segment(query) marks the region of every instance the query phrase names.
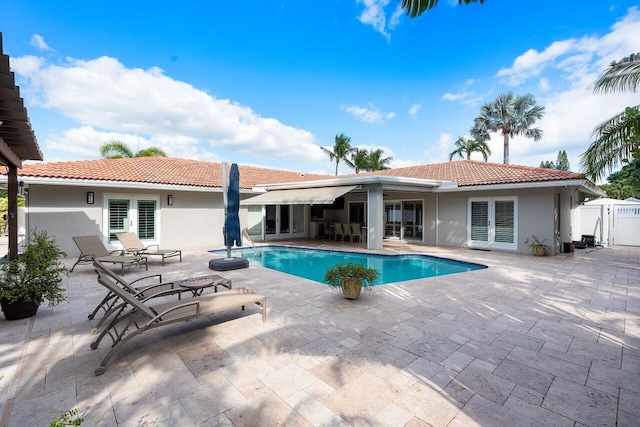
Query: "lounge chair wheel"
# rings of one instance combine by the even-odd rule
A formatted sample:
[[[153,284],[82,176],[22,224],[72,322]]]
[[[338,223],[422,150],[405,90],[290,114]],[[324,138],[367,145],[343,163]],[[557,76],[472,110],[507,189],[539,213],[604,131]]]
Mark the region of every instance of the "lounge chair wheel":
[[[93,328],[91,331],[92,336],[93,335],[96,335],[98,333],[98,329],[97,328]]]
[[[98,343],[97,342],[93,342],[90,344],[90,348],[94,350],[98,347]]]
[[[99,367],[95,369],[95,375],[98,376],[103,375],[105,371],[105,367],[101,366],[99,366]]]

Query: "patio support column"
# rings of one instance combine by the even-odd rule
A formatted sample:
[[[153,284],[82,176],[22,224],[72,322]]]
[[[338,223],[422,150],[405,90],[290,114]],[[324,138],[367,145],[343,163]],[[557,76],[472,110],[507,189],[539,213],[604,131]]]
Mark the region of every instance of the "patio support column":
[[[384,213],[384,203],[382,186],[368,188],[367,195],[368,206],[367,231],[367,249],[383,249],[384,225],[383,217]]]
[[[17,167],[12,164],[8,164],[8,175],[7,173],[8,183],[7,191],[8,201],[7,221],[8,227],[8,260],[16,260],[18,253],[18,229],[17,206],[18,183],[17,172]]]

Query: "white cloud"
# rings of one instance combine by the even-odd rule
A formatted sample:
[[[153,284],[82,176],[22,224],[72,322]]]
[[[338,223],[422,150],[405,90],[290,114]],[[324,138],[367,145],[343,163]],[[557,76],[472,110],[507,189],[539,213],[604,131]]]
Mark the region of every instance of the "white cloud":
[[[404,11],[398,4],[388,19],[385,9],[389,4],[390,0],[356,0],[356,3],[364,5],[364,9],[358,17],[358,20],[362,23],[370,26],[386,38],[387,42],[390,42],[391,38],[390,31],[394,30],[399,24]]]
[[[28,76],[35,74],[44,66],[45,62],[43,58],[31,55],[27,55],[27,56],[11,58],[11,68],[19,74],[23,75]]]
[[[636,7],[631,7],[624,18],[613,25],[611,32],[600,38],[592,36],[586,36],[579,39],[572,38],[553,42],[541,52],[531,49],[516,58],[511,67],[499,70],[495,76],[505,78],[508,85],[517,86],[532,77],[540,75],[545,69],[554,68],[574,75],[569,77],[575,78],[577,74],[583,73],[588,70],[601,70],[613,60],[618,60],[625,56],[638,51],[638,35],[640,31],[640,10]],[[597,60],[593,60],[593,56],[598,56]]]
[[[372,26],[375,30],[384,36],[389,40],[390,36],[386,30],[386,15],[384,9],[388,4],[390,0],[357,0],[357,3],[363,4],[365,8],[364,9],[358,18],[361,23]]]
[[[452,151],[453,143],[453,139],[450,133],[441,133],[438,138],[438,140],[430,144],[428,149],[423,152],[423,161],[419,161],[418,164],[443,162],[448,160],[448,154]]]
[[[388,120],[392,119],[396,114],[393,112],[384,112],[378,111],[380,110],[370,104],[368,107],[352,106],[341,106],[340,110],[348,113],[352,115],[362,121],[368,123],[383,123]]]
[[[401,8],[399,4],[398,4],[389,21],[389,29],[391,30],[395,29],[400,22],[401,17],[405,14],[404,10]]]
[[[531,77],[539,75],[543,69],[560,56],[568,52],[576,44],[575,40],[572,39],[568,40],[554,42],[540,53],[534,49],[529,50],[515,59],[511,68],[498,70],[497,77],[506,77],[508,84],[514,86],[519,84]]]
[[[445,100],[451,101],[455,101],[463,99],[467,97],[473,93],[466,92],[462,92],[460,93],[455,93],[457,94],[449,93],[445,93],[442,98]]]
[[[91,126],[83,126],[67,129],[59,133],[50,134],[45,141],[47,148],[71,155],[66,158],[98,158],[100,146],[110,140],[117,140],[123,142],[134,151],[152,147],[160,147],[171,157],[178,157],[211,161],[219,161],[224,159],[214,153],[203,149],[194,138],[182,135],[172,136],[158,134],[147,138],[135,134],[98,130]]]
[[[31,39],[30,42],[31,45],[43,51],[52,51],[53,49],[47,45],[47,44],[42,36],[37,34],[34,34]]]
[[[415,117],[418,113],[422,106],[420,105],[422,104],[413,104],[408,111],[408,114]]]
[[[54,110],[79,123],[78,127],[51,139],[52,144],[62,143],[59,138],[90,134],[94,145],[98,146],[115,134],[127,140],[143,135],[149,143],[165,148],[171,154],[200,158],[213,156],[199,151],[198,145],[208,145],[207,149],[225,149],[240,153],[267,158],[295,159],[302,157],[311,161],[321,161],[323,155],[310,132],[286,125],[275,119],[260,116],[250,108],[226,99],[219,99],[186,83],[165,76],[157,66],[147,70],[126,67],[114,58],[104,57],[86,61],[70,59],[65,65],[48,64],[43,58],[23,57],[12,60],[14,68],[20,76],[30,81],[28,93],[40,107]]]
[[[538,83],[539,87],[541,90],[546,92],[546,91],[550,90],[551,86],[548,78],[541,78]]]
[[[593,95],[593,83],[604,69],[614,60],[619,60],[633,52],[640,52],[640,10],[636,7],[631,7],[623,18],[614,24],[609,32],[603,35],[556,41],[540,52],[530,49],[515,59],[511,68],[499,70],[496,76],[510,84],[520,84],[536,78],[537,103],[546,109],[544,117],[534,125],[543,131],[543,138],[539,142],[518,136],[510,140],[510,164],[539,165],[542,160],[555,160],[559,150],[567,150],[572,171],[580,171],[579,157],[588,147],[592,140],[591,133],[596,126],[629,106],[638,104],[637,94],[630,93],[599,95]],[[503,162],[503,137],[494,133],[488,143],[493,153],[488,160],[499,163]],[[460,94],[448,94],[450,100],[462,100],[463,104],[469,100]],[[489,90],[481,97],[485,103],[488,96],[495,93]]]

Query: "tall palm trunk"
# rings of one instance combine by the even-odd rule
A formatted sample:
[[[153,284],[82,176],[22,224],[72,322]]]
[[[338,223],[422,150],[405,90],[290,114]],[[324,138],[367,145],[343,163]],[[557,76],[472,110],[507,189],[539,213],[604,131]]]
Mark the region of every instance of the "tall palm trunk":
[[[503,163],[508,165],[509,163],[509,133],[504,133],[503,131],[504,145],[504,158]]]
[[[335,176],[339,175],[338,174],[338,169],[340,158],[336,156],[336,161]]]

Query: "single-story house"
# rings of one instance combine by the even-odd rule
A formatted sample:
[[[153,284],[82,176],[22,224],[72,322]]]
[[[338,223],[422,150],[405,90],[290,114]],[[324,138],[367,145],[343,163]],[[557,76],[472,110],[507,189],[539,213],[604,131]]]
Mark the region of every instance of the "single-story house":
[[[340,176],[328,176],[246,166],[240,166],[241,226],[249,230],[253,240],[274,240],[318,237],[326,234],[331,223],[362,223],[368,249],[381,249],[386,239],[398,239],[436,245],[529,252],[527,244],[532,235],[546,240],[552,254],[559,253],[563,241],[571,240],[574,209],[587,197],[603,196],[602,190],[577,173],[532,167],[462,160],[451,162]],[[143,241],[173,248],[194,247],[223,247],[223,227],[222,165],[218,163],[163,157],[128,158],[32,164],[25,165],[19,173],[27,199],[26,227],[44,229],[56,236],[63,250],[71,256],[79,254],[71,236],[98,234],[109,247],[116,249],[118,244],[114,233],[125,230],[136,231]]]

